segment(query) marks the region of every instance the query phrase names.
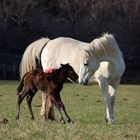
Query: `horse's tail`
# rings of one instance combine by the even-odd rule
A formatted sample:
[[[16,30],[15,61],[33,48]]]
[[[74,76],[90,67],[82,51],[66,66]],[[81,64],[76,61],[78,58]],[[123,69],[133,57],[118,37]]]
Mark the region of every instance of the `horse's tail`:
[[[27,72],[28,72],[33,69],[35,69],[37,65],[36,62],[38,61],[36,61],[37,59],[40,60],[40,54],[42,50],[49,41],[51,39],[47,38],[42,38],[30,44],[26,49],[23,55],[20,65],[20,70],[19,68],[20,73],[20,77],[22,80],[23,75]]]

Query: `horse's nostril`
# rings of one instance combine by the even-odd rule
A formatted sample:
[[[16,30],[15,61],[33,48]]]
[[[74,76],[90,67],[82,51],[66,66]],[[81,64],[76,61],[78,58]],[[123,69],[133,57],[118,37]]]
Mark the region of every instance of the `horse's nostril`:
[[[87,85],[88,84],[88,80],[87,79],[84,83],[84,85]]]
[[[86,83],[82,83],[83,86],[88,84]]]
[[[88,80],[84,81],[79,82],[80,85],[87,85],[88,84]]]

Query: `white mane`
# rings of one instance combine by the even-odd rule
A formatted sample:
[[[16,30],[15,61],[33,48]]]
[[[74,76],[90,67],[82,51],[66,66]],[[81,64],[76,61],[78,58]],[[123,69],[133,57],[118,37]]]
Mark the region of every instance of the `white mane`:
[[[118,45],[113,35],[112,34],[104,33],[102,36],[102,37],[97,38],[93,40],[90,44],[91,49],[92,47],[93,53],[95,53],[97,57],[108,56],[116,57],[114,56],[118,55],[116,56],[121,55],[122,55],[121,50],[120,50]]]

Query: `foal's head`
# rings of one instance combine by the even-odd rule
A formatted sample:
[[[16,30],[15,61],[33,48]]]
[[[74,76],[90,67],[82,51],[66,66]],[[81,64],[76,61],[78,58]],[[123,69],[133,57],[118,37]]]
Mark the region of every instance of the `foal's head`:
[[[60,74],[59,79],[62,80],[60,79],[65,80],[68,78],[74,82],[76,83],[78,79],[78,75],[77,74],[72,67],[73,66],[71,66],[68,64],[61,64],[61,67],[59,68]]]

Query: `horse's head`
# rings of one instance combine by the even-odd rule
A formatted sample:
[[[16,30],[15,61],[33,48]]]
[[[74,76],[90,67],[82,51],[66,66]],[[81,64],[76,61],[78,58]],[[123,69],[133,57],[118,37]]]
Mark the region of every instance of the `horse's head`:
[[[82,50],[80,56],[80,63],[79,76],[79,80],[78,78],[79,84],[85,85],[89,82],[88,81],[95,72],[97,69],[99,65],[99,63],[97,63],[97,59],[96,58],[93,54],[93,53],[86,50]]]
[[[62,73],[66,75],[65,76],[75,83],[78,81],[78,76],[76,72],[74,71],[73,67],[68,64],[61,64],[61,68],[63,69],[64,73]]]

